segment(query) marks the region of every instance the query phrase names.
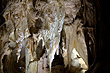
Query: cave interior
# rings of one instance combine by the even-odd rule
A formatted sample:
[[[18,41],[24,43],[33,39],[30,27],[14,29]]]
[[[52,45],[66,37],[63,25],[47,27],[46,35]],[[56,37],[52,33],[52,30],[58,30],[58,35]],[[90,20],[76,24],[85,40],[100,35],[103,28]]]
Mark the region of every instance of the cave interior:
[[[110,47],[110,33],[109,28],[110,20],[109,22],[110,13],[109,2],[106,0],[107,1],[101,0],[0,0],[0,73],[109,73],[110,63],[109,49]]]

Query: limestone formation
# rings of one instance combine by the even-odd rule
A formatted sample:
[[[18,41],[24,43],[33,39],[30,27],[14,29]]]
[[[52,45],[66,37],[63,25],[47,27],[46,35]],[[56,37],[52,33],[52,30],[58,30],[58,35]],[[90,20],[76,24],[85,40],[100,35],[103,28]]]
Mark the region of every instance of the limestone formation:
[[[63,72],[70,73],[72,72],[77,73],[84,73],[88,68],[88,62],[87,55],[88,57],[87,50],[87,44],[85,41],[84,26],[83,28],[84,22],[83,24],[84,20],[80,18],[79,19],[82,7],[81,3],[83,3],[79,0],[8,0],[2,0],[2,4],[6,1],[6,6],[2,15],[5,19],[5,20],[4,24],[0,24],[0,73],[27,73],[43,73],[41,72],[50,73],[48,72],[55,73],[65,73]],[[8,65],[7,67],[4,65]],[[94,40],[94,39],[95,38],[91,39]]]

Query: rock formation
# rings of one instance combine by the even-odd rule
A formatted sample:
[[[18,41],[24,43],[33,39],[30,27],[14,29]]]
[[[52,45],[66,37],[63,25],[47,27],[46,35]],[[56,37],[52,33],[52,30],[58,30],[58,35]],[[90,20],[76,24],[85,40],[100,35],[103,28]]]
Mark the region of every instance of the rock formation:
[[[109,20],[107,19],[103,19],[106,18],[109,14],[109,10],[103,8],[109,6],[105,5],[104,7],[104,4],[102,0],[52,0],[0,0],[0,73],[50,73],[48,72],[55,73],[107,73],[109,70],[110,65],[109,60],[109,33],[108,26]],[[108,15],[106,13],[107,11]],[[105,10],[106,12],[103,11]]]

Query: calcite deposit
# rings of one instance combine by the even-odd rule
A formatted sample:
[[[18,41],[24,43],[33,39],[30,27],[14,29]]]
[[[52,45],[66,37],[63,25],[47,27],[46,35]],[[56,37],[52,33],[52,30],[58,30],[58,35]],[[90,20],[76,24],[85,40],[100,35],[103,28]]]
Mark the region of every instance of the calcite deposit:
[[[8,63],[5,63],[8,58],[11,63],[10,57],[12,59],[11,55],[12,56],[14,55],[12,62],[16,62],[14,63],[9,64],[7,65],[12,65],[10,69],[12,69],[11,73],[16,73],[14,72],[20,73],[20,71],[23,73],[43,73],[41,72],[50,73],[48,72],[56,73],[57,71],[54,70],[58,69],[58,72],[59,73],[64,72],[69,73],[67,72],[83,73],[88,69],[87,50],[82,26],[83,26],[82,20],[76,17],[81,8],[81,1],[79,0],[30,0],[10,0],[7,4],[6,8],[3,14],[3,16],[5,19],[5,24],[6,26],[4,30],[7,30],[2,32],[3,34],[0,38],[0,45],[2,49],[1,48],[0,55],[0,65],[1,63],[0,69],[0,73],[9,73],[8,67],[4,66]],[[15,64],[17,66],[15,69]],[[17,67],[19,71],[16,70]],[[5,35],[3,32],[6,32]],[[22,64],[24,65],[22,67],[21,63]],[[57,63],[58,61],[58,65],[57,67]],[[59,61],[56,60],[59,59]],[[62,69],[62,71],[59,70]]]

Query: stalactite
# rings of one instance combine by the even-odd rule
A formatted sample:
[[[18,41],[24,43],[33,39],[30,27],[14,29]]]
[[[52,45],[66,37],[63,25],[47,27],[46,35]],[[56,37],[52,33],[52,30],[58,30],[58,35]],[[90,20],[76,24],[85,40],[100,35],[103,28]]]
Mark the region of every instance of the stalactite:
[[[65,25],[64,24],[65,30],[64,28],[66,35],[66,42],[67,40],[66,45],[67,45],[66,47],[68,48],[65,48],[68,50],[69,54],[67,54],[68,56],[67,57],[69,61],[68,66],[70,63],[70,67],[67,68],[70,68],[72,66],[76,68],[82,68],[82,65],[85,65],[85,69],[87,70],[87,64],[88,66],[87,61],[87,57],[85,53],[84,52],[84,48],[86,48],[84,45],[86,45],[84,42],[84,40],[82,40],[78,39],[81,37],[82,38],[84,39],[84,35],[83,37],[81,29],[82,23],[81,25],[80,20],[77,19],[73,22],[75,23],[71,23],[73,24],[69,26]],[[77,55],[78,56],[82,57],[80,58],[82,59],[78,59]],[[79,38],[78,34],[79,35],[80,32],[80,36]],[[68,32],[70,31],[73,33]],[[69,44],[69,47],[68,47],[67,47],[68,46],[68,44]],[[81,46],[82,43],[84,44],[82,45]],[[79,32],[77,31],[81,31]],[[69,50],[67,49],[69,48]],[[74,30],[71,30],[72,29]]]
[[[45,12],[45,20],[46,18],[45,24],[46,28],[45,26],[46,30],[43,31],[43,35],[45,43],[47,50],[48,58],[48,62],[50,69],[50,73],[51,71],[51,64],[54,58],[55,53],[56,51],[59,47],[59,41],[60,43],[59,39],[60,41],[59,37],[60,39],[60,33],[62,29],[63,22],[64,18],[64,10],[63,12],[64,8],[63,10],[63,5],[59,6],[59,3],[56,1],[50,1],[48,6]],[[61,7],[61,9],[60,11],[59,7]],[[61,10],[61,13],[60,12]]]

